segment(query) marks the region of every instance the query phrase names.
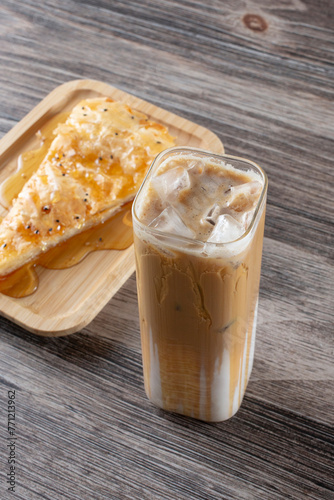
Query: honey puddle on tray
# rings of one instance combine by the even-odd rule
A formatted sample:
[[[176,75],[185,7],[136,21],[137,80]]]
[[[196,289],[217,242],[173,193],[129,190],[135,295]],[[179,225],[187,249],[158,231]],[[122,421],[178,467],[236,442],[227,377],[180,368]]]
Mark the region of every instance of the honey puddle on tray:
[[[29,295],[36,291],[40,280],[35,269],[37,265],[50,269],[65,269],[76,265],[90,253],[97,250],[123,250],[129,247],[133,241],[131,213],[132,201],[123,206],[119,212],[105,222],[74,236],[43,254],[36,260],[25,265],[7,276],[0,278],[0,293],[17,298],[21,298]],[[40,132],[42,143],[40,148],[21,154],[18,160],[18,170],[3,182],[0,187],[1,204],[8,209],[11,205],[12,201],[19,193],[27,181],[38,168],[45,156],[54,137],[52,132],[58,124],[66,120],[68,113],[62,113],[54,117]]]

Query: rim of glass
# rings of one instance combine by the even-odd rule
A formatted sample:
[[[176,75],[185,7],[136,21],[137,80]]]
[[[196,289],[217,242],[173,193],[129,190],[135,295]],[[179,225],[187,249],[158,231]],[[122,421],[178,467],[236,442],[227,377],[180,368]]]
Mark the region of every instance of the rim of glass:
[[[184,147],[176,146],[165,150],[158,154],[153,161],[137,193],[132,206],[132,217],[141,228],[158,237],[164,236],[174,240],[182,241],[188,244],[190,243],[204,245],[213,245],[216,247],[224,247],[244,239],[252,230],[265,197],[268,185],[268,177],[264,170],[255,162],[246,158],[236,156],[223,153],[221,154],[202,149],[185,146]],[[255,210],[251,221],[246,231],[238,238],[224,243],[206,242],[180,235],[177,235],[154,228],[150,227],[142,222],[137,215],[136,211],[137,201],[150,175],[156,164],[166,156],[175,152],[193,152],[221,160],[227,159],[239,161],[252,166],[261,174],[263,182],[263,187]]]

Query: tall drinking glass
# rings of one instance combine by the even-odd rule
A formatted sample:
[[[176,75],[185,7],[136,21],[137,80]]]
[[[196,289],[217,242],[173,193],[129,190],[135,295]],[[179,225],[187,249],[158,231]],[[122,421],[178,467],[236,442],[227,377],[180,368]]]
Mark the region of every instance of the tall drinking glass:
[[[234,415],[240,407],[252,369],[253,362],[267,187],[267,177],[263,170],[252,161],[227,155],[219,155],[193,148],[172,148],[159,154],[150,169],[133,205],[133,220],[143,365],[145,389],[149,399],[159,407],[206,421],[223,421]]]

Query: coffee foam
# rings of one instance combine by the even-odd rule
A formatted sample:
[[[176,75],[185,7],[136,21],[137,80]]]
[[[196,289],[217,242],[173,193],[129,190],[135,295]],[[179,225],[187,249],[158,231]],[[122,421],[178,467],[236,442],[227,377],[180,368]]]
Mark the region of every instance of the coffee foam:
[[[141,238],[151,242],[155,247],[168,249],[170,252],[179,251],[207,258],[235,258],[248,248],[254,229],[251,224],[256,206],[249,212],[237,212],[228,206],[228,199],[232,194],[227,195],[223,192],[234,187],[236,192],[240,194],[241,184],[259,183],[259,190],[263,188],[263,182],[259,174],[251,170],[240,170],[226,162],[220,161],[213,157],[204,158],[193,153],[173,155],[163,160],[151,179],[147,179],[136,200],[136,214],[141,224],[134,219],[135,228]],[[192,238],[179,235],[166,234],[149,226],[169,204],[168,198],[162,199],[155,188],[156,180],[160,176],[170,177],[171,170],[182,172],[184,188],[177,194],[177,181],[169,178],[169,182],[174,183],[174,188],[171,193],[171,204],[178,212],[182,220],[188,227],[192,225],[199,226],[200,219],[198,213],[198,200],[202,201],[202,195],[201,190],[205,190],[212,197],[206,206],[202,202],[203,210],[206,214],[217,200],[223,210],[229,210],[237,221],[244,224],[244,233],[237,239],[222,243],[206,241],[211,238],[209,232],[203,241],[196,235]],[[190,186],[185,179],[183,171],[188,171],[190,178]],[[186,193],[187,203],[183,202]],[[257,203],[260,194],[255,196]],[[208,230],[212,232],[212,227],[208,226]]]

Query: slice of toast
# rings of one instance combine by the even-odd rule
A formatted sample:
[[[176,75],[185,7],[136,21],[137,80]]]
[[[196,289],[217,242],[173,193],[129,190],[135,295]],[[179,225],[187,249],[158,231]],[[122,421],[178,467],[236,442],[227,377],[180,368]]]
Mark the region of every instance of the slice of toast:
[[[123,204],[133,199],[154,157],[164,149],[174,146],[174,141],[165,127],[148,119],[145,115],[133,110],[128,106],[107,98],[98,98],[84,100],[74,107],[65,123],[59,125],[54,132],[55,137],[44,159],[36,171],[25,184],[9,211],[0,224],[0,276],[6,275],[35,259],[42,253],[74,235],[106,220],[119,210]]]

